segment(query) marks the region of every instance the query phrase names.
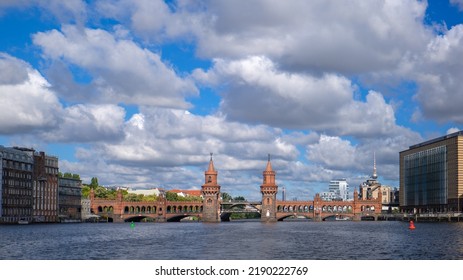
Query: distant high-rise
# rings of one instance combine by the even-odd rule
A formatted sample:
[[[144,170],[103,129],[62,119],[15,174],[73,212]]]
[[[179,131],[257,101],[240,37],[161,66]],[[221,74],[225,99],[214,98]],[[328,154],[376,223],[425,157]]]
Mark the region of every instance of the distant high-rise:
[[[329,192],[335,193],[334,194],[334,200],[341,200],[345,201],[348,200],[349,196],[349,186],[346,179],[342,178],[344,179],[339,179],[331,180],[329,186]]]

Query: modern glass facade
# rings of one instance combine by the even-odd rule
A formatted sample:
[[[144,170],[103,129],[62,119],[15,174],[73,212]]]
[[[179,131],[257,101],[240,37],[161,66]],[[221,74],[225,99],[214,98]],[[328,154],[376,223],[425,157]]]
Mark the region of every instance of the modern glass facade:
[[[447,146],[440,146],[420,151],[404,156],[404,165],[403,206],[434,206],[447,204],[448,198]]]

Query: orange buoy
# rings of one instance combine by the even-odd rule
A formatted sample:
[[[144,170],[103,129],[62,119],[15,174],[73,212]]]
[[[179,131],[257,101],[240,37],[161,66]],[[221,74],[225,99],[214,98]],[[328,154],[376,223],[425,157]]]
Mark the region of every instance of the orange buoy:
[[[412,230],[416,229],[415,228],[414,222],[411,220],[409,225],[409,229]]]

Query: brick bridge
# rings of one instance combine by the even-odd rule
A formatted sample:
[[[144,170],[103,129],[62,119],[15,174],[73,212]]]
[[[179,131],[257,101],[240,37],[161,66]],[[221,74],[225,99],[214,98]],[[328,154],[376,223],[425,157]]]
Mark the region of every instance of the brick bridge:
[[[211,154],[209,167],[205,174],[205,183],[202,187],[203,201],[168,201],[163,195],[159,196],[157,201],[147,202],[131,202],[123,200],[122,193],[118,191],[116,200],[95,199],[93,189],[90,194],[91,208],[92,212],[113,222],[136,221],[147,219],[157,222],[170,222],[179,221],[187,217],[196,217],[203,222],[214,222],[227,221],[232,213],[253,212],[260,213],[262,222],[274,222],[289,218],[305,218],[320,221],[330,218],[357,220],[367,219],[376,220],[381,213],[381,192],[377,199],[365,200],[358,199],[358,193],[354,190],[354,201],[323,201],[317,193],[313,201],[276,201],[278,187],[275,183],[275,173],[272,168],[269,157],[266,169],[263,173],[263,184],[261,185],[262,201],[257,202],[239,201],[223,202],[220,196],[220,187],[217,183],[217,172],[214,167]]]

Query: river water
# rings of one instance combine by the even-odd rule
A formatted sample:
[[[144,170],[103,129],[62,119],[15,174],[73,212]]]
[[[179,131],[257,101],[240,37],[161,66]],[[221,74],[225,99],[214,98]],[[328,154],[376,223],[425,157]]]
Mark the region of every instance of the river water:
[[[408,223],[395,221],[359,222],[348,221],[318,222],[281,222],[270,224],[246,221],[247,222],[225,222],[216,224],[202,223],[135,223],[133,227],[128,223],[35,224],[27,225],[0,225],[0,259],[5,260],[189,260],[371,260],[446,260],[463,259],[463,223],[416,223],[416,230],[408,230]]]

